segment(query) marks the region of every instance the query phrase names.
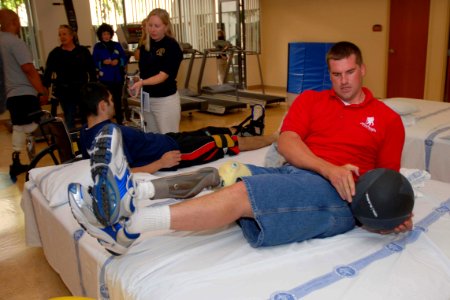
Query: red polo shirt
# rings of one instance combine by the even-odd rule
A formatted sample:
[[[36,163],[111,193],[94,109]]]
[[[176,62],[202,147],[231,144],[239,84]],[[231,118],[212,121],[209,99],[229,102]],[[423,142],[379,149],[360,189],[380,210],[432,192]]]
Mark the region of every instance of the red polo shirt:
[[[365,101],[359,104],[345,105],[342,100],[338,98],[333,90],[328,90],[319,92],[313,91],[305,91],[295,99],[284,120],[281,131],[292,131],[297,133],[316,156],[336,165],[354,164],[360,168],[360,175],[374,168],[387,168],[399,171],[402,151],[405,138],[405,132],[400,116],[380,101],[374,98],[371,92],[364,87]]]

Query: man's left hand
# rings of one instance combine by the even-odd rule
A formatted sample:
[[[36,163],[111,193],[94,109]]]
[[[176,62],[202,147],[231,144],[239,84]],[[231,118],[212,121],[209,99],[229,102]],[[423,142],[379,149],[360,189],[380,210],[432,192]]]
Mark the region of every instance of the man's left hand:
[[[413,227],[413,221],[412,219],[413,215],[412,212],[408,219],[407,218],[404,222],[393,229],[391,230],[372,230],[369,228],[363,226],[363,228],[371,232],[373,232],[385,235],[385,234],[396,233],[400,233],[404,232],[411,231]]]
[[[404,232],[411,231],[413,227],[413,219],[412,221],[413,214],[411,213],[410,217],[407,219],[401,224],[392,230],[386,231],[381,231],[378,233],[383,234],[388,234],[393,232],[396,233],[400,233]]]

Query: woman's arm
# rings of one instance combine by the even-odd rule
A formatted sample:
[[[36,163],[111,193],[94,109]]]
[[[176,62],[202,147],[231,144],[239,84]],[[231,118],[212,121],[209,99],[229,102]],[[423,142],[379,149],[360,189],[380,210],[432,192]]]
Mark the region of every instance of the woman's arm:
[[[138,91],[145,85],[155,85],[164,82],[169,77],[168,74],[165,73],[161,71],[156,75],[153,76],[146,79],[142,79],[133,84],[130,89],[137,92]]]

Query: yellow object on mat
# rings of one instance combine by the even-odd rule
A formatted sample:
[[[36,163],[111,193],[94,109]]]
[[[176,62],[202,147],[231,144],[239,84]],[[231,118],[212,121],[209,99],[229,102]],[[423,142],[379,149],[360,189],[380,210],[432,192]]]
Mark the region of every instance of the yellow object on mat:
[[[246,165],[239,162],[233,161],[228,161],[221,165],[218,170],[219,174],[221,178],[221,185],[225,187],[230,185],[234,183],[240,178],[246,176],[250,176],[252,175],[250,171]]]

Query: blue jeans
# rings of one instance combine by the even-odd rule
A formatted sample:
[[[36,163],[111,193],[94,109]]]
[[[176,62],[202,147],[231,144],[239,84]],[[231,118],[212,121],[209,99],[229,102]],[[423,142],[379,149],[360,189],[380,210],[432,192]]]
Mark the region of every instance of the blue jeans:
[[[318,174],[307,170],[299,169],[289,165],[278,168],[264,168],[251,165],[247,165],[252,173],[252,176],[244,177],[242,179],[246,186],[255,218],[240,218],[238,222],[246,239],[252,247],[270,246],[302,241],[313,238],[322,238],[329,237],[349,231],[355,226],[355,221],[348,203],[341,198],[330,182]]]

